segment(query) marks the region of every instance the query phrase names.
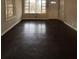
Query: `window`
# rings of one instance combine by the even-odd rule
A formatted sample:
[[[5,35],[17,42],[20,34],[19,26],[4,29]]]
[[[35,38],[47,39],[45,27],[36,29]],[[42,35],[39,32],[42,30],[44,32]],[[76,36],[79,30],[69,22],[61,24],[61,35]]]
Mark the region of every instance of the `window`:
[[[14,0],[5,0],[6,6],[6,19],[8,19],[14,16],[14,3],[15,5]]]
[[[46,13],[46,0],[24,0],[24,13]]]

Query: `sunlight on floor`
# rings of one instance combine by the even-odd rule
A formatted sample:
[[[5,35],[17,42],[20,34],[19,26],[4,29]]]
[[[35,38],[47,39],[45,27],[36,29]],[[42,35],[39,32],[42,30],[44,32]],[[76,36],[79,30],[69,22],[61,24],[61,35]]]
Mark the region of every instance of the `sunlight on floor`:
[[[29,35],[36,33],[45,34],[46,32],[46,25],[44,24],[38,24],[30,23],[26,23],[24,26],[24,32],[28,33],[28,35],[31,34]]]
[[[28,44],[39,44],[40,42],[44,40],[39,39],[39,38],[45,39],[46,38],[46,25],[43,23],[42,24],[26,23],[26,24],[24,24],[24,30],[23,33],[24,33],[24,36],[26,39],[24,39],[25,44],[27,42]],[[28,37],[29,39],[27,39]],[[38,38],[38,39],[37,39]]]

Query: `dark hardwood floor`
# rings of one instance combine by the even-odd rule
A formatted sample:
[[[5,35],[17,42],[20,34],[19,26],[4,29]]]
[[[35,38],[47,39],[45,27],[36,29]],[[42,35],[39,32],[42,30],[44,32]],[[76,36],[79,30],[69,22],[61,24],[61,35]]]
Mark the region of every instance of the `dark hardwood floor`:
[[[58,20],[50,20],[48,21],[22,21],[9,31],[3,36],[2,35],[1,46],[1,59],[77,59],[77,44],[76,46],[77,42],[77,32],[66,25],[62,22]]]

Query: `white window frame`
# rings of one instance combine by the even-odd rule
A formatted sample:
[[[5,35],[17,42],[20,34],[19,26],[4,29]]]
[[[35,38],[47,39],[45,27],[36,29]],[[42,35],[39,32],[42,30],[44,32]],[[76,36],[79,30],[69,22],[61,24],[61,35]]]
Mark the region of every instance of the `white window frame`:
[[[23,11],[24,14],[46,14],[46,10],[46,3],[44,3],[44,0],[41,0],[41,7],[41,12],[39,13],[40,12],[30,13],[32,12],[28,9],[27,11],[29,12],[25,12],[25,8],[29,7],[27,8],[30,8],[29,4],[30,6],[30,2],[27,3],[29,3],[27,7],[26,7],[25,6],[25,1],[27,0],[24,0],[24,7],[23,5],[24,9],[24,13]],[[45,9],[42,9],[43,8],[45,8]],[[29,1],[30,1],[31,0],[29,0]],[[45,1],[46,1],[47,0],[45,0]],[[43,6],[43,4],[44,4],[44,5]],[[35,8],[35,10],[36,10],[36,9]],[[45,11],[45,12],[44,13],[44,11]]]
[[[13,12],[12,10],[13,14],[14,15],[9,16],[8,13],[9,12],[8,9],[9,7],[6,5],[8,5],[7,1],[9,0],[5,0],[5,9],[6,21],[8,21],[14,18],[15,18],[15,0],[12,0],[12,2],[13,8],[12,6],[13,10]],[[10,7],[10,8],[11,8],[12,7]]]

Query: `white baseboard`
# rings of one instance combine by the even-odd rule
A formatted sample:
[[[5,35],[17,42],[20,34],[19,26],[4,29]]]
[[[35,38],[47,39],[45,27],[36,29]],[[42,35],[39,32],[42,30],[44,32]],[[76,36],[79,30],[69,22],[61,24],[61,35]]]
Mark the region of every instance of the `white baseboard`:
[[[36,19],[34,20],[39,19],[43,20],[54,19],[58,19],[56,18],[21,18],[23,19],[27,19],[25,20],[30,19]]]
[[[67,22],[63,21],[64,23],[73,29],[77,31],[77,28],[72,26],[73,25],[68,24]]]
[[[17,24],[22,20],[20,20],[18,21],[12,25],[12,26],[7,29],[2,33],[1,32],[1,36],[2,36],[15,26]]]
[[[26,19],[37,19],[48,20],[48,18],[22,18],[23,20]]]

